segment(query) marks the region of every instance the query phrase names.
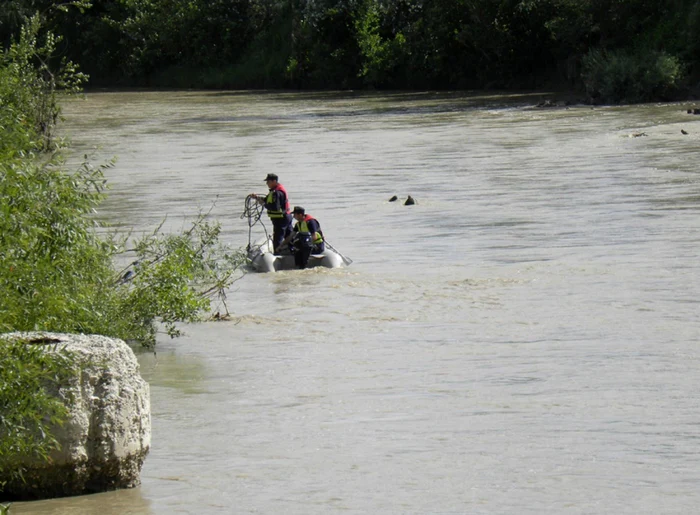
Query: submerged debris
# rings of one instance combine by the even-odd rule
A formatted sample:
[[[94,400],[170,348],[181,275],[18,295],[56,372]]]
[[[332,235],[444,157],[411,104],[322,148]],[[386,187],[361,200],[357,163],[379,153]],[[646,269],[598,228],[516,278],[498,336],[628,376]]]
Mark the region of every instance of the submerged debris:
[[[409,194],[406,200],[405,199],[404,205],[412,205],[416,204],[416,202],[414,198],[410,195]],[[389,202],[394,202],[398,200],[398,197],[395,195],[389,199]]]

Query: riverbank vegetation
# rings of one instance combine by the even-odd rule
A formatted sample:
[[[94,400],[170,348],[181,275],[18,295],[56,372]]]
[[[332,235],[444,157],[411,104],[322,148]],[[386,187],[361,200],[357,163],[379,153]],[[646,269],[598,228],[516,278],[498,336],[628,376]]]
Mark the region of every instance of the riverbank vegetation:
[[[27,23],[0,62],[0,124],[4,133],[0,143],[0,332],[36,330],[101,334],[152,345],[160,327],[172,336],[178,334],[177,323],[197,321],[214,297],[223,295],[243,260],[239,252],[230,251],[219,243],[220,226],[202,214],[194,218],[189,228],[180,234],[165,234],[159,229],[140,237],[112,232],[93,216],[105,196],[106,186],[103,172],[110,164],[95,166],[86,160],[77,170],[67,170],[64,158],[65,143],[55,137],[54,130],[60,119],[59,94],[77,93],[85,78],[69,60],[58,61],[55,69],[51,64],[60,41],[50,33],[42,33],[40,18],[34,15]],[[118,269],[116,264],[128,250],[129,264]]]
[[[21,340],[0,342],[0,405],[2,409],[0,417],[0,500],[4,500],[3,491],[7,480],[13,481],[22,480],[24,471],[22,463],[27,457],[48,462],[50,452],[59,448],[59,443],[51,433],[52,425],[63,423],[68,413],[68,409],[61,399],[48,392],[57,390],[75,374],[79,365],[77,357],[68,352],[50,353],[45,352],[41,345],[33,345]],[[0,503],[0,515],[4,512]]]
[[[76,170],[68,168],[65,158],[67,143],[56,137],[55,129],[61,118],[60,95],[78,94],[86,78],[69,59],[55,59],[61,39],[44,30],[40,15],[29,17],[16,38],[0,56],[0,270],[0,332],[39,331],[96,334],[115,337],[152,347],[161,329],[171,336],[179,336],[178,323],[200,321],[217,297],[227,313],[224,290],[241,275],[236,273],[244,262],[243,252],[230,250],[219,243],[220,225],[201,212],[181,234],[163,233],[160,227],[141,237],[113,232],[94,216],[107,191],[103,172],[111,163],[95,166],[86,159]],[[62,401],[47,394],[47,387],[60,383],[72,369],[70,356],[58,353],[50,357],[35,345],[0,340],[0,477],[23,477],[16,457],[46,460],[57,444],[49,430],[66,416]],[[0,479],[0,499],[4,487]]]
[[[91,76],[91,86],[132,86],[186,88],[403,89],[537,89],[553,87],[581,92],[590,102],[632,102],[669,99],[692,93],[700,80],[700,4],[694,0],[651,2],[647,0],[290,0],[77,0],[79,9],[68,9],[53,0],[13,0],[6,2],[0,15],[0,38],[7,46],[22,24],[22,20],[39,10],[53,32],[63,37],[60,51]]]

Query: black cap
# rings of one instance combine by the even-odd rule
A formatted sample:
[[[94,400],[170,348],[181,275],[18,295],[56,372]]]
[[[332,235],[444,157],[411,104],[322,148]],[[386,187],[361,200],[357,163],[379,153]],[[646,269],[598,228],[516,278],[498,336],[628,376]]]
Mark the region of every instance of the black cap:
[[[293,214],[297,214],[298,213],[303,215],[304,213],[305,215],[305,210],[303,207],[299,206],[295,206],[292,212]]]
[[[265,182],[272,180],[277,181],[278,181],[278,176],[275,174],[270,173],[266,175]]]

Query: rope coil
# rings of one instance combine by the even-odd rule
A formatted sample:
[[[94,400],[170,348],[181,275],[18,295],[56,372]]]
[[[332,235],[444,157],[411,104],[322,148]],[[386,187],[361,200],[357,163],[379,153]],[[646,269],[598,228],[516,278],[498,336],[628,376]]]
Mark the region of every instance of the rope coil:
[[[246,249],[249,253],[255,250],[259,250],[267,243],[264,243],[254,246],[252,240],[252,233],[253,227],[259,223],[263,228],[265,235],[265,242],[267,242],[270,238],[266,227],[262,220],[262,216],[264,208],[252,194],[250,194],[245,198],[244,210],[240,217],[242,219],[247,218],[249,230],[248,235],[248,244]]]

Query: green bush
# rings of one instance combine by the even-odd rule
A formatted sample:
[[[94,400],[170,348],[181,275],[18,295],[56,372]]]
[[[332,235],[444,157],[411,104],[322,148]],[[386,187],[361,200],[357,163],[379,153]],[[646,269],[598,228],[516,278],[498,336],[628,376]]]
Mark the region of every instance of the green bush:
[[[135,258],[127,268],[118,274],[116,282],[109,283],[113,294],[111,305],[102,307],[110,308],[110,312],[99,319],[101,334],[138,341],[146,345],[154,345],[158,328],[162,325],[169,336],[175,337],[181,334],[177,327],[178,322],[200,322],[203,312],[210,308],[210,300],[216,296],[225,305],[225,289],[238,277],[236,273],[245,262],[245,255],[241,249],[232,250],[218,241],[222,226],[217,222],[209,222],[207,214],[200,214],[191,224],[189,229],[178,234],[162,233],[159,228],[137,240],[132,251]],[[123,252],[123,247],[117,246],[119,252]]]
[[[53,144],[53,132],[60,115],[57,91],[76,93],[87,78],[84,74],[80,73],[72,62],[63,59],[53,68],[48,64],[53,60],[57,45],[61,40],[49,32],[42,33],[40,18],[38,14],[28,20],[22,28],[17,42],[11,45],[8,51],[0,55],[0,107],[0,126],[3,130],[3,137],[0,141],[0,158],[10,155],[24,155],[31,150],[50,150]]]
[[[621,102],[632,103],[667,99],[677,88],[682,75],[682,68],[678,59],[663,52],[641,52],[631,53],[624,51],[614,51],[608,52],[595,48],[584,55],[582,76],[587,92],[592,101],[603,103],[616,103]]]
[[[243,251],[231,251],[219,243],[220,226],[201,213],[181,234],[165,234],[158,229],[125,247],[132,238],[111,233],[93,216],[105,195],[104,171],[110,164],[94,167],[87,161],[75,171],[67,170],[61,152],[64,143],[53,138],[53,130],[60,116],[58,91],[76,91],[82,78],[71,63],[62,62],[57,70],[49,68],[56,40],[48,33],[40,39],[39,17],[33,17],[23,29],[20,38],[0,59],[0,186],[0,332],[39,331],[98,334],[154,345],[158,330],[162,325],[170,336],[178,336],[177,323],[198,321],[216,294],[225,305],[224,290],[237,278],[236,272],[244,261]],[[0,471],[22,476],[14,458],[32,456],[45,460],[58,444],[47,428],[62,421],[66,411],[60,400],[49,397],[45,386],[62,382],[75,364],[70,355],[47,356],[36,346],[0,341]],[[119,271],[115,264],[128,250],[133,260],[129,266]]]
[[[106,279],[112,274],[111,261],[112,254],[109,244],[100,240],[94,230],[95,224],[90,215],[101,199],[102,182],[101,171],[86,166],[73,174],[67,174],[60,167],[60,160],[55,155],[44,164],[34,159],[0,163],[0,286],[0,331],[31,330],[86,332],[90,329],[91,311],[97,309],[105,295],[109,295]]]
[[[60,153],[62,142],[51,139],[52,130],[59,117],[58,91],[76,91],[82,79],[72,64],[63,62],[57,71],[48,68],[56,40],[50,34],[43,37],[44,44],[39,44],[40,25],[38,17],[33,17],[22,31],[22,35],[0,62],[0,103],[3,107],[0,121],[7,136],[0,145],[0,331],[36,330],[100,334],[153,345],[161,323],[172,337],[177,335],[176,323],[198,321],[213,295],[222,295],[244,260],[241,252],[230,251],[218,243],[220,227],[201,214],[183,234],[162,234],[159,229],[134,243],[133,257],[140,265],[129,270],[131,277],[126,282],[114,262],[125,249],[126,238],[111,234],[92,216],[104,198],[105,184],[103,172],[109,165],[95,167],[86,162],[76,171],[67,171]]]
[[[79,365],[72,354],[64,350],[47,353],[41,344],[34,345],[21,340],[11,341],[0,339],[0,477],[22,480],[24,471],[16,459],[33,458],[47,460],[50,452],[59,447],[58,441],[48,432],[50,427],[63,422],[67,413],[67,408],[61,400],[48,392],[57,390],[62,383],[75,374],[75,369]],[[4,485],[0,482],[0,493]]]
[[[96,229],[101,227],[91,215],[104,196],[103,167],[95,168],[86,163],[77,171],[69,173],[61,167],[61,160],[55,156],[44,164],[31,160],[0,163],[0,300],[0,331],[46,331],[101,334],[153,345],[161,323],[172,337],[178,335],[177,322],[196,322],[208,307],[211,294],[222,294],[244,259],[240,252],[228,250],[217,242],[221,227],[202,214],[192,224],[191,228],[181,234],[164,234],[158,230],[136,241],[132,250],[133,260],[139,264],[123,271],[115,270],[114,260],[125,251],[125,237],[98,235]],[[127,271],[130,277],[124,280]]]

